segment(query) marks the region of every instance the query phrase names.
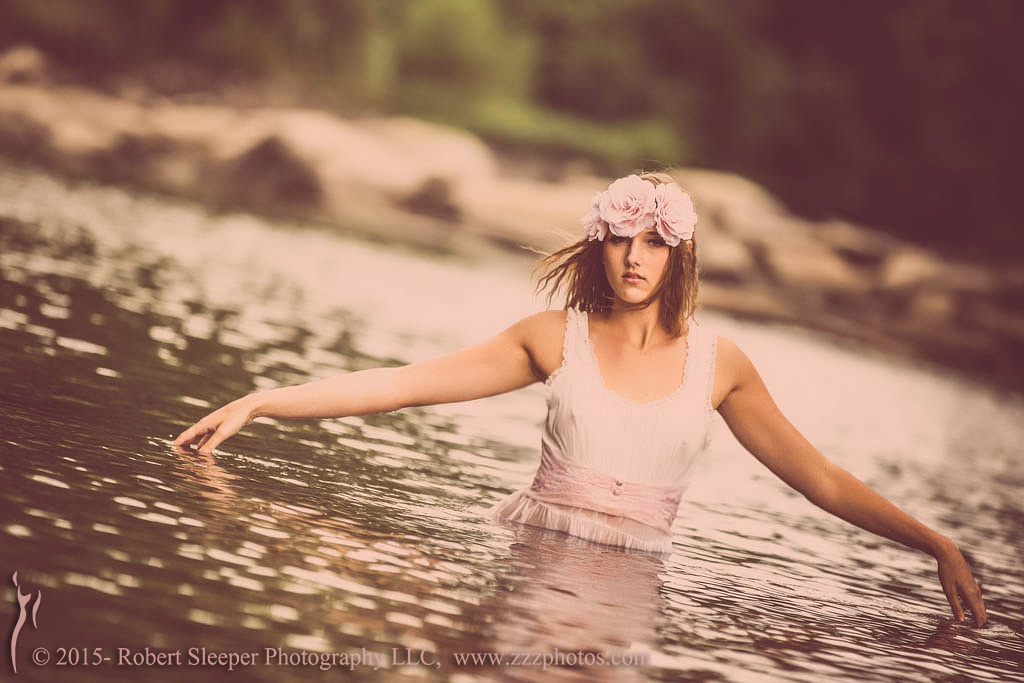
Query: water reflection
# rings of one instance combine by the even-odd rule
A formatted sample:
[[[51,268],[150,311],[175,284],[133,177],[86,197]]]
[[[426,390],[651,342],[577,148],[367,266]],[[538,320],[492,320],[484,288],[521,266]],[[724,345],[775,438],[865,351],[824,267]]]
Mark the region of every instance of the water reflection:
[[[278,647],[322,653],[358,649],[425,648],[442,654],[443,668],[395,667],[387,678],[534,679],[536,668],[455,667],[451,652],[646,652],[650,666],[549,668],[548,676],[572,680],[1009,680],[1019,673],[1024,613],[1020,485],[1023,481],[1024,408],[1019,398],[829,344],[798,332],[713,320],[752,354],[787,414],[835,460],[959,542],[972,556],[988,602],[993,625],[978,632],[950,622],[932,562],[832,519],[778,483],[716,424],[713,448],[699,467],[674,529],[676,552],[667,558],[613,551],[537,529],[492,525],[483,513],[495,500],[530,480],[536,461],[544,394],[534,389],[485,401],[314,423],[255,423],[212,458],[177,455],[167,439],[216,404],[252,390],[365,367],[416,360],[477,340],[533,309],[527,280],[530,264],[513,259],[480,263],[371,247],[313,230],[203,213],[193,207],[0,169],[0,475],[5,513],[0,520],[0,558],[26,589],[46,592],[38,631],[23,631],[19,651],[44,646],[185,648],[196,645],[222,651]],[[244,680],[288,681],[339,675],[312,668],[259,667],[245,670]],[[132,679],[121,669],[82,670],[74,680]],[[183,680],[189,672],[151,669],[146,680]],[[56,668],[32,669],[38,680],[66,680]],[[238,675],[210,668],[203,679]],[[13,586],[4,586],[3,602],[14,605]],[[362,668],[351,675],[381,679]]]
[[[498,562],[505,569],[496,579],[494,598],[483,607],[492,616],[493,625],[482,645],[488,650],[505,653],[546,653],[567,665],[552,668],[551,676],[580,676],[579,680],[645,680],[657,647],[661,577],[665,569],[663,559],[655,555],[620,551],[596,546],[543,529],[520,526],[512,530],[514,539]],[[534,680],[540,668],[530,659],[529,664],[511,673],[519,680]],[[625,663],[614,667],[612,657],[621,657]]]

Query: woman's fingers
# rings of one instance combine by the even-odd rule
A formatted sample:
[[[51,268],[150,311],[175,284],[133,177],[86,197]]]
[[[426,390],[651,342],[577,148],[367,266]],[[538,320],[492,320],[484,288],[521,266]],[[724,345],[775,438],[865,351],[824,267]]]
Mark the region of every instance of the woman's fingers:
[[[959,591],[967,603],[974,617],[977,626],[983,626],[987,621],[987,615],[980,589],[972,577],[968,574],[969,583]]]
[[[239,400],[231,403],[209,414],[184,431],[175,439],[174,444],[181,448],[193,443],[202,455],[209,455],[225,440],[235,434],[250,421],[252,413],[246,402]]]
[[[987,616],[981,591],[968,566],[960,553],[956,551],[955,556],[940,562],[939,569],[940,582],[957,621],[964,621],[965,615],[963,603],[965,602],[973,615],[976,626],[983,626],[987,621]]]
[[[225,423],[221,423],[213,433],[207,436],[203,443],[200,444],[198,449],[200,454],[209,455],[225,440],[237,432],[240,426],[232,428],[227,427]]]
[[[970,584],[966,585],[958,582],[948,588],[943,586],[957,622],[964,622],[965,614],[962,601],[967,603],[967,606],[974,618],[975,625],[979,627],[984,626],[987,621],[986,611],[980,591],[970,578]]]
[[[184,447],[211,432],[215,428],[205,423],[206,417],[187,429],[177,436],[174,441],[174,445],[180,447]]]
[[[238,431],[239,427],[232,429],[225,429],[225,422],[215,422],[207,417],[197,423],[183,432],[175,439],[174,444],[181,448],[194,444],[199,452],[205,455],[209,454],[223,441]]]
[[[940,581],[945,594],[953,612],[955,620],[961,623],[964,619],[964,613],[956,587],[955,582],[943,574],[940,574]]]
[[[174,441],[174,445],[181,447],[189,444],[195,441],[199,438],[214,431],[221,421],[222,409],[218,409],[204,417],[178,435]]]

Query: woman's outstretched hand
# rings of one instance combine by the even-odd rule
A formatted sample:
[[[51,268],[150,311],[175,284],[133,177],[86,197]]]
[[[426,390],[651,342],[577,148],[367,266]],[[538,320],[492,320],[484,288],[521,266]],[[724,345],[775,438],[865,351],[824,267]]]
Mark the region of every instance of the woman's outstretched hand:
[[[962,622],[965,617],[963,602],[967,605],[974,617],[976,627],[981,627],[986,623],[987,617],[981,591],[959,549],[951,542],[935,556],[938,563],[938,574],[943,589],[957,621]]]
[[[254,416],[254,407],[248,396],[236,400],[205,416],[193,425],[181,433],[174,441],[174,445],[180,448],[185,448],[194,443],[201,454],[209,455],[223,442],[251,422]]]

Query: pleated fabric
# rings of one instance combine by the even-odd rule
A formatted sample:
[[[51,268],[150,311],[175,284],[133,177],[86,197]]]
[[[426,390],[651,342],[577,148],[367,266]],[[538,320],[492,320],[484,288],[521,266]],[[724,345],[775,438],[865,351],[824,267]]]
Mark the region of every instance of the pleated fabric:
[[[673,394],[646,404],[620,395],[606,387],[590,339],[587,313],[569,308],[564,338],[562,365],[546,379],[547,413],[541,443],[541,461],[532,485],[507,497],[490,510],[494,520],[517,522],[561,531],[599,543],[639,550],[664,553],[671,551],[671,526],[697,458],[708,446],[717,336],[691,319],[687,333],[687,354],[683,379]]]

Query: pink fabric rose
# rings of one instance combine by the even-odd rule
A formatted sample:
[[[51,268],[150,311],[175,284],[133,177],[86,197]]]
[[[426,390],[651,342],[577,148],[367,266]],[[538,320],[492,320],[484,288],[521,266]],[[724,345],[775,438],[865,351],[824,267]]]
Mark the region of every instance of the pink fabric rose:
[[[691,239],[698,219],[690,196],[673,183],[658,185],[654,190],[656,204],[655,215],[657,231],[667,245],[676,246],[682,241]]]
[[[603,241],[607,234],[608,230],[608,225],[605,221],[601,219],[599,206],[603,193],[599,192],[593,196],[591,203],[591,209],[581,220],[584,226],[586,238],[590,241],[596,240]]]
[[[655,224],[655,186],[636,175],[630,175],[613,182],[600,198],[599,207],[599,215],[607,224],[614,235],[632,237]]]
[[[603,241],[609,232],[617,236],[632,237],[653,226],[666,244],[673,247],[692,238],[698,218],[691,197],[675,183],[664,183],[656,186],[636,175],[630,175],[612,182],[606,191],[597,193],[592,197],[590,211],[580,219],[584,226],[586,239]]]

